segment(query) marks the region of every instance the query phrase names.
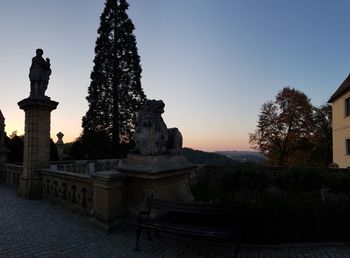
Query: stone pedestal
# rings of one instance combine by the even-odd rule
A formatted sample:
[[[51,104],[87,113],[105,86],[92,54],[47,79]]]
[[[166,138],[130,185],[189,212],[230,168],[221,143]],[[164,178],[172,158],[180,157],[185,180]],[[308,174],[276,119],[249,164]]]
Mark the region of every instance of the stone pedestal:
[[[119,170],[123,172],[127,177],[126,186],[127,184],[126,199],[126,209],[129,216],[136,216],[139,210],[144,209],[148,198],[152,196],[156,199],[179,201],[193,201],[193,197],[190,191],[189,184],[189,173],[196,167],[187,161],[187,159],[180,155],[170,155],[148,156],[129,154],[126,162],[119,167]]]
[[[47,97],[36,98],[30,97],[18,102],[19,107],[25,111],[25,125],[24,148],[23,172],[19,182],[18,193],[21,196],[28,199],[32,199],[40,197],[41,193],[41,184],[39,179],[38,170],[50,167],[49,166],[50,152],[50,115],[52,110],[56,109],[58,102],[52,101]]]
[[[124,196],[125,198],[124,189],[124,181],[125,177],[122,173],[111,171],[107,171],[105,172],[100,172],[97,174],[91,175],[94,191],[93,189],[94,195],[93,214],[94,218],[91,219],[91,223],[92,222],[100,227],[107,232],[111,232],[118,224],[125,213]]]

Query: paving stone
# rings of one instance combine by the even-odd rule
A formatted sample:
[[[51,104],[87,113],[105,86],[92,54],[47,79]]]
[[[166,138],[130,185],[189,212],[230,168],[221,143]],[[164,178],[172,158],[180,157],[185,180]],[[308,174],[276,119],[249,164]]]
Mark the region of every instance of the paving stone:
[[[146,233],[141,236],[139,252],[134,251],[135,241],[135,230],[131,226],[123,225],[115,232],[111,234],[105,234],[89,222],[89,218],[69,211],[46,200],[26,200],[17,196],[15,189],[0,184],[0,258],[15,257],[97,257],[182,257],[232,257],[234,253],[234,245],[212,243],[208,241],[191,240],[186,238],[180,238],[172,235],[162,234],[158,237],[153,236],[151,241],[147,240]],[[262,257],[292,257],[331,257],[350,258],[350,245],[346,243],[328,244],[265,246],[242,245],[239,257],[255,258]]]

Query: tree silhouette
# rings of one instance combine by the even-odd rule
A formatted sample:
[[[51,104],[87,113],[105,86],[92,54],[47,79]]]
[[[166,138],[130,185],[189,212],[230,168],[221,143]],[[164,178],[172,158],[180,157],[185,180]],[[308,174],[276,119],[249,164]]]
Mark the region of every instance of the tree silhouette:
[[[96,143],[105,150],[104,156],[108,156],[109,151],[112,155],[120,155],[120,142],[130,142],[133,136],[136,114],[146,97],[141,86],[141,72],[140,59],[136,44],[136,39],[133,33],[134,26],[126,12],[129,6],[126,0],[107,0],[104,9],[100,18],[100,25],[96,42],[94,63],[87,99],[89,104],[89,108],[82,120],[83,133],[81,139],[84,144],[88,144],[91,150],[91,143]],[[100,153],[89,152],[86,156],[93,157],[99,157]],[[101,136],[107,138],[101,141]]]
[[[14,162],[18,163],[23,162],[23,155],[24,145],[23,140],[24,136],[17,136],[16,132],[13,132],[10,137],[6,139],[6,146],[10,151],[8,155],[8,161],[12,163],[13,162]]]
[[[303,93],[290,87],[286,87],[279,92],[274,101],[270,101],[263,104],[259,117],[257,128],[255,132],[249,135],[249,141],[255,149],[259,150],[267,154],[270,162],[275,165],[282,165],[290,163],[295,163],[295,160],[304,162],[306,157],[304,153],[310,150],[312,145],[311,140],[313,133],[313,108],[308,97]]]
[[[312,139],[313,148],[312,153],[312,159],[314,162],[324,166],[329,166],[332,162],[333,151],[332,146],[333,146],[332,135],[332,107],[330,104],[326,104],[318,108],[314,108],[313,115],[313,119],[314,131]]]
[[[8,155],[8,162],[13,163],[22,163],[23,161],[24,155],[23,157],[24,151],[24,135],[20,136],[17,136],[17,131],[14,131],[10,136],[5,138],[5,142],[6,146],[9,150],[10,151]],[[58,159],[58,153],[56,145],[52,139],[50,139],[50,161],[57,161]]]

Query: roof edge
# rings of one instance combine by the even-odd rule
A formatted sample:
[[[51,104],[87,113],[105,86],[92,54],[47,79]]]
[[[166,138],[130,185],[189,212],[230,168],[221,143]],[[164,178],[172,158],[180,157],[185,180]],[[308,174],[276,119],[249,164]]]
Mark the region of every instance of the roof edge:
[[[347,91],[350,90],[350,73],[349,73],[345,80],[342,83],[338,88],[333,94],[330,98],[327,103],[331,103],[333,102],[340,97]]]

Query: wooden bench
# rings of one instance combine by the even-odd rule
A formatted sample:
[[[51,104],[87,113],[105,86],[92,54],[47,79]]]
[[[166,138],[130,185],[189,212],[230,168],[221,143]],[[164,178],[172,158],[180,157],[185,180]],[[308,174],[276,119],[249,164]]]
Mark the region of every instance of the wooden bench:
[[[146,230],[150,240],[150,230],[160,231],[180,235],[203,238],[213,238],[230,242],[235,244],[235,255],[236,257],[239,250],[240,239],[239,230],[239,210],[232,205],[222,204],[203,203],[195,202],[189,203],[177,202],[154,199],[149,199],[147,203],[147,211],[140,211],[137,222],[133,224],[137,226],[136,235],[136,245],[135,250],[139,250],[139,241],[142,230]]]

